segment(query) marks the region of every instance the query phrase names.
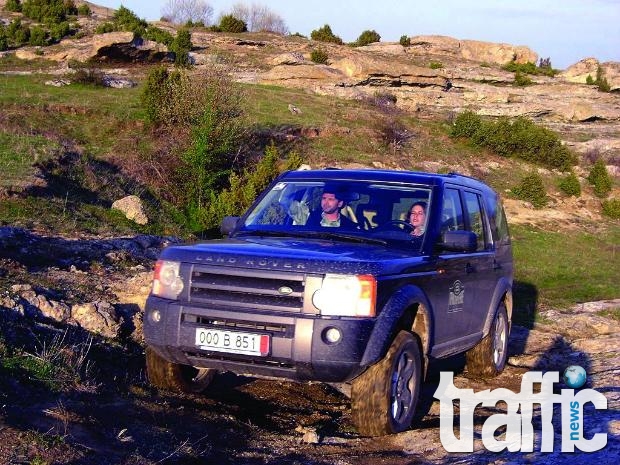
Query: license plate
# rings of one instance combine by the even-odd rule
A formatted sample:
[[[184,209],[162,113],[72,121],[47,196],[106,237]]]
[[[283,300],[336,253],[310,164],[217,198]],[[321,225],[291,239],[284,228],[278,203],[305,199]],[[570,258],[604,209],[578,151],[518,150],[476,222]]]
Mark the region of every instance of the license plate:
[[[205,350],[250,355],[266,356],[269,352],[270,346],[270,338],[268,335],[203,328],[197,328],[195,343],[198,348]]]

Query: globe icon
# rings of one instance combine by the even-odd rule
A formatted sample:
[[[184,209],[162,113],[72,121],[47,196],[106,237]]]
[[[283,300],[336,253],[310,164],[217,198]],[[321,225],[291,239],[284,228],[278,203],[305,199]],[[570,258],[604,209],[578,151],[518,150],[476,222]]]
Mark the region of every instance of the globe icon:
[[[573,365],[566,368],[563,374],[563,380],[565,384],[569,387],[574,389],[578,389],[585,385],[587,377],[585,369],[582,367],[577,365]]]

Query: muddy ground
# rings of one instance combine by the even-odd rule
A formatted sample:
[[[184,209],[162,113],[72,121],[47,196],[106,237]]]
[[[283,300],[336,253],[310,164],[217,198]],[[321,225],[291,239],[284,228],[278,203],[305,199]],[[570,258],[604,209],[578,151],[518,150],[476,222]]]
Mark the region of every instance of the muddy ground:
[[[4,358],[0,371],[0,464],[74,465],[97,464],[149,465],[160,464],[281,464],[300,465],[484,463],[582,463],[617,464],[620,456],[620,333],[612,313],[603,310],[620,306],[620,301],[583,304],[569,310],[539,309],[536,321],[512,326],[509,364],[500,376],[489,381],[467,378],[463,356],[431,364],[413,429],[390,437],[360,438],[352,424],[349,399],[333,386],[252,379],[222,373],[203,395],[182,395],[156,390],[147,383],[139,324],[139,305],[118,302],[144,292],[144,281],[148,282],[153,251],[144,237],[133,241],[73,241],[7,229],[0,259],[0,357]],[[533,422],[536,440],[533,452],[488,452],[479,438],[482,425],[491,414],[506,412],[503,407],[476,409],[474,451],[470,453],[447,453],[439,438],[439,402],[433,398],[441,371],[454,371],[456,387],[476,390],[506,388],[519,393],[522,374],[529,371],[560,371],[573,364],[582,365],[588,372],[588,385],[607,397],[607,410],[586,409],[583,420],[586,439],[599,432],[607,435],[607,446],[596,453],[561,453],[560,409],[556,406],[554,417],[554,453],[540,453],[540,416],[536,410]],[[31,303],[47,302],[47,308],[56,301],[74,303],[87,298],[110,301],[120,316],[118,338],[104,338],[70,321],[55,321],[34,311]],[[66,370],[34,375],[28,368],[43,360],[68,365]],[[15,362],[16,347],[28,355]],[[560,382],[554,386],[557,393],[565,386]]]

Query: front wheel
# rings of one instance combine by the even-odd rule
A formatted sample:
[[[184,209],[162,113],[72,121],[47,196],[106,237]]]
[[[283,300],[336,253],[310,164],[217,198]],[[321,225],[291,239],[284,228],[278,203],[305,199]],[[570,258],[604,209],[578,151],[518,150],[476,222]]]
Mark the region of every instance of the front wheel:
[[[379,362],[369,368],[352,382],[351,396],[352,414],[353,421],[359,433],[365,436],[378,436],[405,431],[410,427],[419,397],[421,377],[421,358],[419,344],[411,333],[401,330],[397,335],[384,358]]]
[[[496,376],[502,372],[505,366],[507,359],[509,331],[509,325],[506,307],[502,302],[498,308],[491,326],[490,333],[475,346],[466,353],[466,363],[468,375],[477,376],[485,378]]]
[[[177,392],[190,393],[199,393],[205,390],[211,382],[216,374],[216,370],[203,368],[195,368],[191,366],[173,363],[163,358],[148,346],[146,352],[146,366],[147,376],[150,383],[158,388]]]

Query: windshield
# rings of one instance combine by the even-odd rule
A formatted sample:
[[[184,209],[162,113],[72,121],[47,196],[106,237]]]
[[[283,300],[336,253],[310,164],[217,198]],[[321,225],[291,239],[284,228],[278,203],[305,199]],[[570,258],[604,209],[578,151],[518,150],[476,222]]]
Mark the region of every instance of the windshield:
[[[276,184],[249,213],[237,234],[275,235],[328,238],[334,240],[379,243],[402,246],[418,251],[422,247],[432,200],[430,186],[420,185],[399,185],[354,181],[331,181],[327,182],[307,181],[284,181]]]

